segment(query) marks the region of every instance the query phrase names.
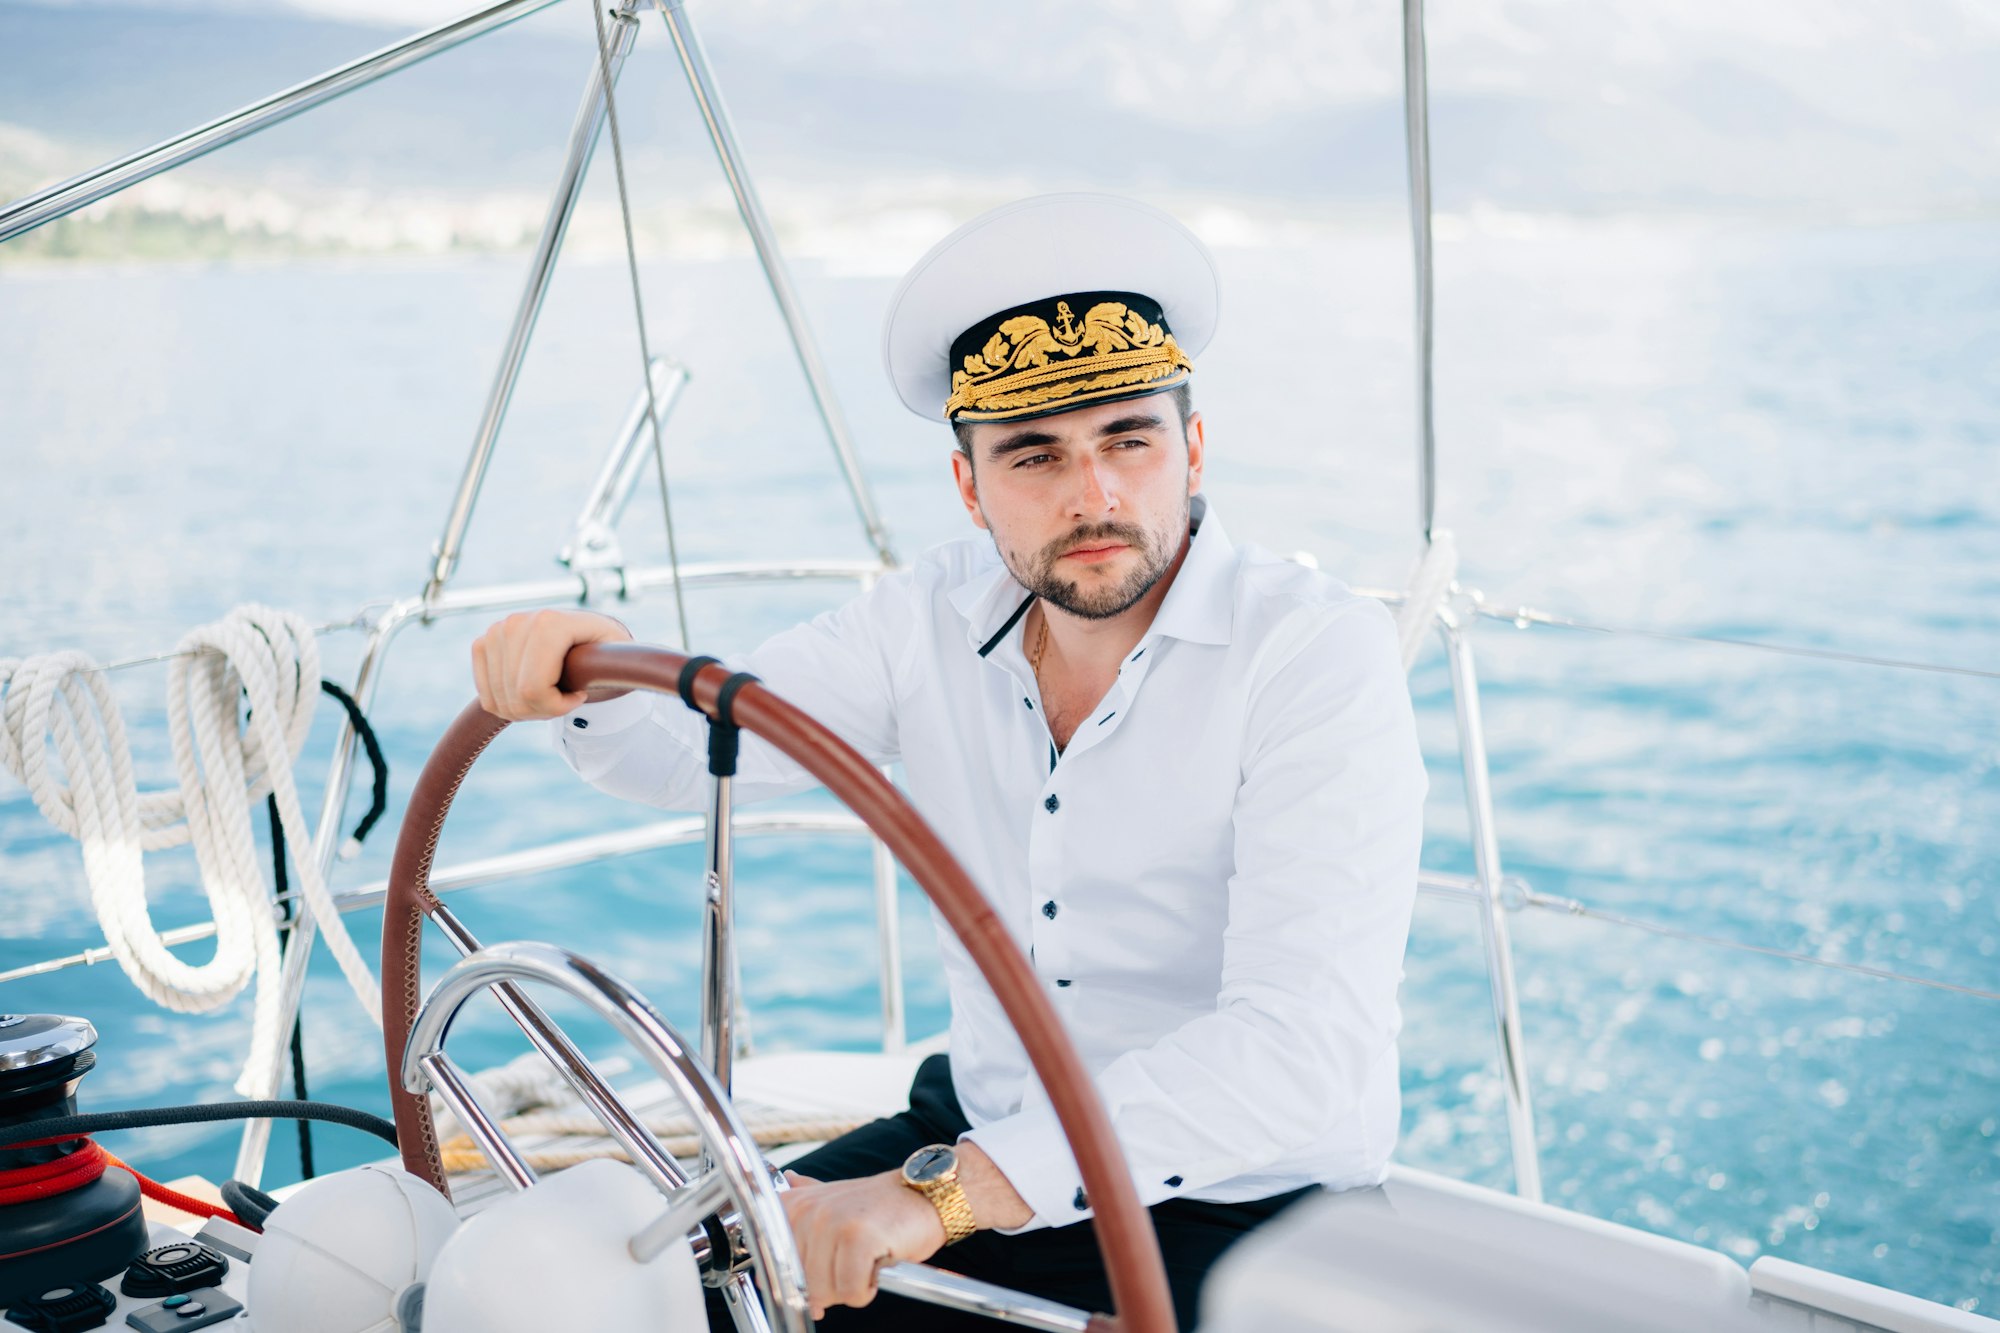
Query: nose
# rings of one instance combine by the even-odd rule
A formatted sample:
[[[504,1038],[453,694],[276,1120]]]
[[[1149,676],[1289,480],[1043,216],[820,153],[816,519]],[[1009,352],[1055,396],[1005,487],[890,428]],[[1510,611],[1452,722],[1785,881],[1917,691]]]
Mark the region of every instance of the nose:
[[[1079,466],[1078,483],[1071,502],[1072,517],[1082,519],[1108,515],[1117,511],[1118,500],[1108,487],[1094,452],[1084,454]]]

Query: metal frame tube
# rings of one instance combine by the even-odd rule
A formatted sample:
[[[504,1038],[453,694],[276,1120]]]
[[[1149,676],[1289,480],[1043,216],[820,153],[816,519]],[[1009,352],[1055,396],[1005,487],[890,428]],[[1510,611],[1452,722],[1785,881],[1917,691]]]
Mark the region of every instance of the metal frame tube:
[[[706,839],[706,818],[697,816],[657,822],[607,833],[585,835],[437,869],[427,884],[437,896]],[[736,836],[809,836],[868,835],[867,826],[851,815],[828,811],[752,812],[733,818]],[[0,972],[0,984],[111,961],[114,955],[106,945]],[[1425,895],[1478,903],[1484,896],[1475,878],[1425,871],[1419,876],[1419,891]],[[380,880],[332,896],[342,914],[381,907],[386,897],[386,881]],[[212,920],[161,932],[162,941],[171,946],[214,937],[215,926]],[[1574,912],[1579,905],[1530,893],[1523,905]]]
[[[605,61],[593,59],[583,98],[573,123],[564,162],[529,272],[467,462],[434,555],[434,563],[422,598],[434,601],[454,572],[478,498],[566,232],[580,197],[590,159],[606,115],[606,89],[617,79],[637,34],[637,20],[623,9],[613,16],[614,30]]]
[[[448,591],[434,600],[412,599],[413,612],[427,621],[450,615],[510,610],[564,602],[589,603],[604,589],[581,572],[548,579],[497,585],[461,592]],[[832,560],[692,564],[682,568],[679,577],[683,589],[727,587],[798,581],[846,581],[863,579],[883,572],[883,567],[874,561]],[[615,586],[621,601],[640,594],[673,590],[675,575],[669,566],[649,566],[621,571]]]
[[[731,776],[713,776],[705,843],[706,864],[701,991],[701,1056],[725,1094],[731,1092],[735,1034],[735,989],[736,967],[733,910],[733,881],[731,819]]]
[[[794,287],[773,230],[749,175],[701,43],[679,0],[654,0],[674,43],[700,113],[783,318],[868,539],[886,565],[897,564],[887,531],[858,462],[858,455],[827,370]]]
[[[1405,120],[1415,272],[1420,531],[1428,543],[1435,523],[1435,446],[1433,412],[1433,274],[1426,51],[1422,0],[1403,0]]]
[[[1449,657],[1469,821],[1481,910],[1482,939],[1499,1046],[1516,1191],[1523,1198],[1540,1201],[1542,1187],[1524,1040],[1503,893],[1503,880],[1474,657],[1468,638],[1456,628],[1442,626]]]
[[[907,1021],[900,935],[898,870],[894,858],[887,846],[878,838],[872,840],[875,908],[878,920],[879,982],[883,1029],[882,1050],[888,1054],[900,1054],[907,1048]]]
[[[878,983],[882,1020],[882,1051],[887,1054],[901,1054],[907,1047],[908,1040],[903,963],[900,929],[898,866],[886,843],[871,834],[875,908],[877,919],[879,972]],[[863,596],[874,589],[877,580],[872,574],[861,581]],[[894,781],[889,766],[882,767],[884,777]]]
[[[262,130],[302,112],[557,2],[553,0],[505,0],[422,32],[186,132],[15,201],[0,210],[0,243],[85,207],[151,177]]]
[[[358,738],[353,722],[343,712],[340,718],[311,853],[322,878],[329,878],[342,833]],[[296,912],[280,969],[280,1029],[289,1031],[297,1020],[302,1003],[308,967],[316,933],[316,921],[309,911]],[[350,693],[364,716],[372,706],[389,644],[408,618],[392,612],[371,627]],[[272,1125],[270,1120],[255,1119],[244,1122],[232,1177],[254,1188],[261,1182]],[[264,1074],[261,1090],[266,1096],[276,1089],[288,1052],[278,1051]]]
[[[600,568],[624,564],[615,530],[635,490],[640,472],[650,458],[649,405],[656,403],[661,425],[690,379],[686,367],[658,355],[649,364],[650,391],[642,384],[588,492],[570,543],[559,556],[563,564],[575,569]]]

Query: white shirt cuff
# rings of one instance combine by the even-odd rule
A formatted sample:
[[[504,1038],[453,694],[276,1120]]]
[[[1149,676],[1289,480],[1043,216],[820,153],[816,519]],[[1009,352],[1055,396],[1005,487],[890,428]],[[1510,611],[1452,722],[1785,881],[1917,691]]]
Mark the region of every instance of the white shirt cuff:
[[[650,715],[653,702],[652,691],[635,690],[609,700],[584,704],[550,723],[560,741],[580,741],[613,734],[629,729]]]
[[[1082,1221],[1092,1216],[1080,1175],[1059,1122],[1051,1110],[1038,1108],[1016,1113],[959,1135],[959,1142],[973,1141],[985,1152],[1035,1214],[1023,1227],[999,1230],[1008,1235]]]

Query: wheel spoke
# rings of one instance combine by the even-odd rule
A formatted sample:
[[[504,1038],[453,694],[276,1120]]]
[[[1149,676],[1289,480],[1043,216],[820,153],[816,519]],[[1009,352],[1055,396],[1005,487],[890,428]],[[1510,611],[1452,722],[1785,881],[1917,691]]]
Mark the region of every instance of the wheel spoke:
[[[877,1275],[878,1287],[882,1292],[966,1312],[983,1315],[1016,1326],[1052,1333],[1088,1333],[1093,1317],[1090,1313],[1025,1293],[922,1264],[900,1263],[884,1267]]]
[[[666,1212],[633,1237],[627,1246],[633,1258],[642,1263],[649,1262],[673,1244],[685,1244],[689,1234],[708,1216],[716,1211],[731,1198],[728,1184],[720,1171],[711,1171],[670,1195]]]

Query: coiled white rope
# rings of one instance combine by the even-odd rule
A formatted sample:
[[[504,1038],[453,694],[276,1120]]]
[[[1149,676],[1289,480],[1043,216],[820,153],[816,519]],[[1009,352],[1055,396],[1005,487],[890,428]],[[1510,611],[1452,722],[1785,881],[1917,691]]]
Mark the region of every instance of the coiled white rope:
[[[177,789],[139,793],[124,722],[103,673],[86,654],[72,650],[0,662],[0,760],[26,787],[50,824],[80,842],[94,910],[120,968],[151,1001],[180,1012],[213,1012],[256,981],[249,1057],[235,1086],[243,1096],[267,1097],[281,1063],[280,954],[275,913],[250,819],[253,804],[272,795],[301,891],[333,955],[372,1019],[380,1024],[379,988],[348,933],[319,873],[292,772],[320,694],[319,650],[311,625],[297,615],[251,604],[183,636],[170,663],[168,714]],[[216,953],[206,964],[189,964],[170,953],[151,920],[146,900],[142,853],[192,842],[216,926]],[[238,701],[247,695],[248,717],[239,722]]]

